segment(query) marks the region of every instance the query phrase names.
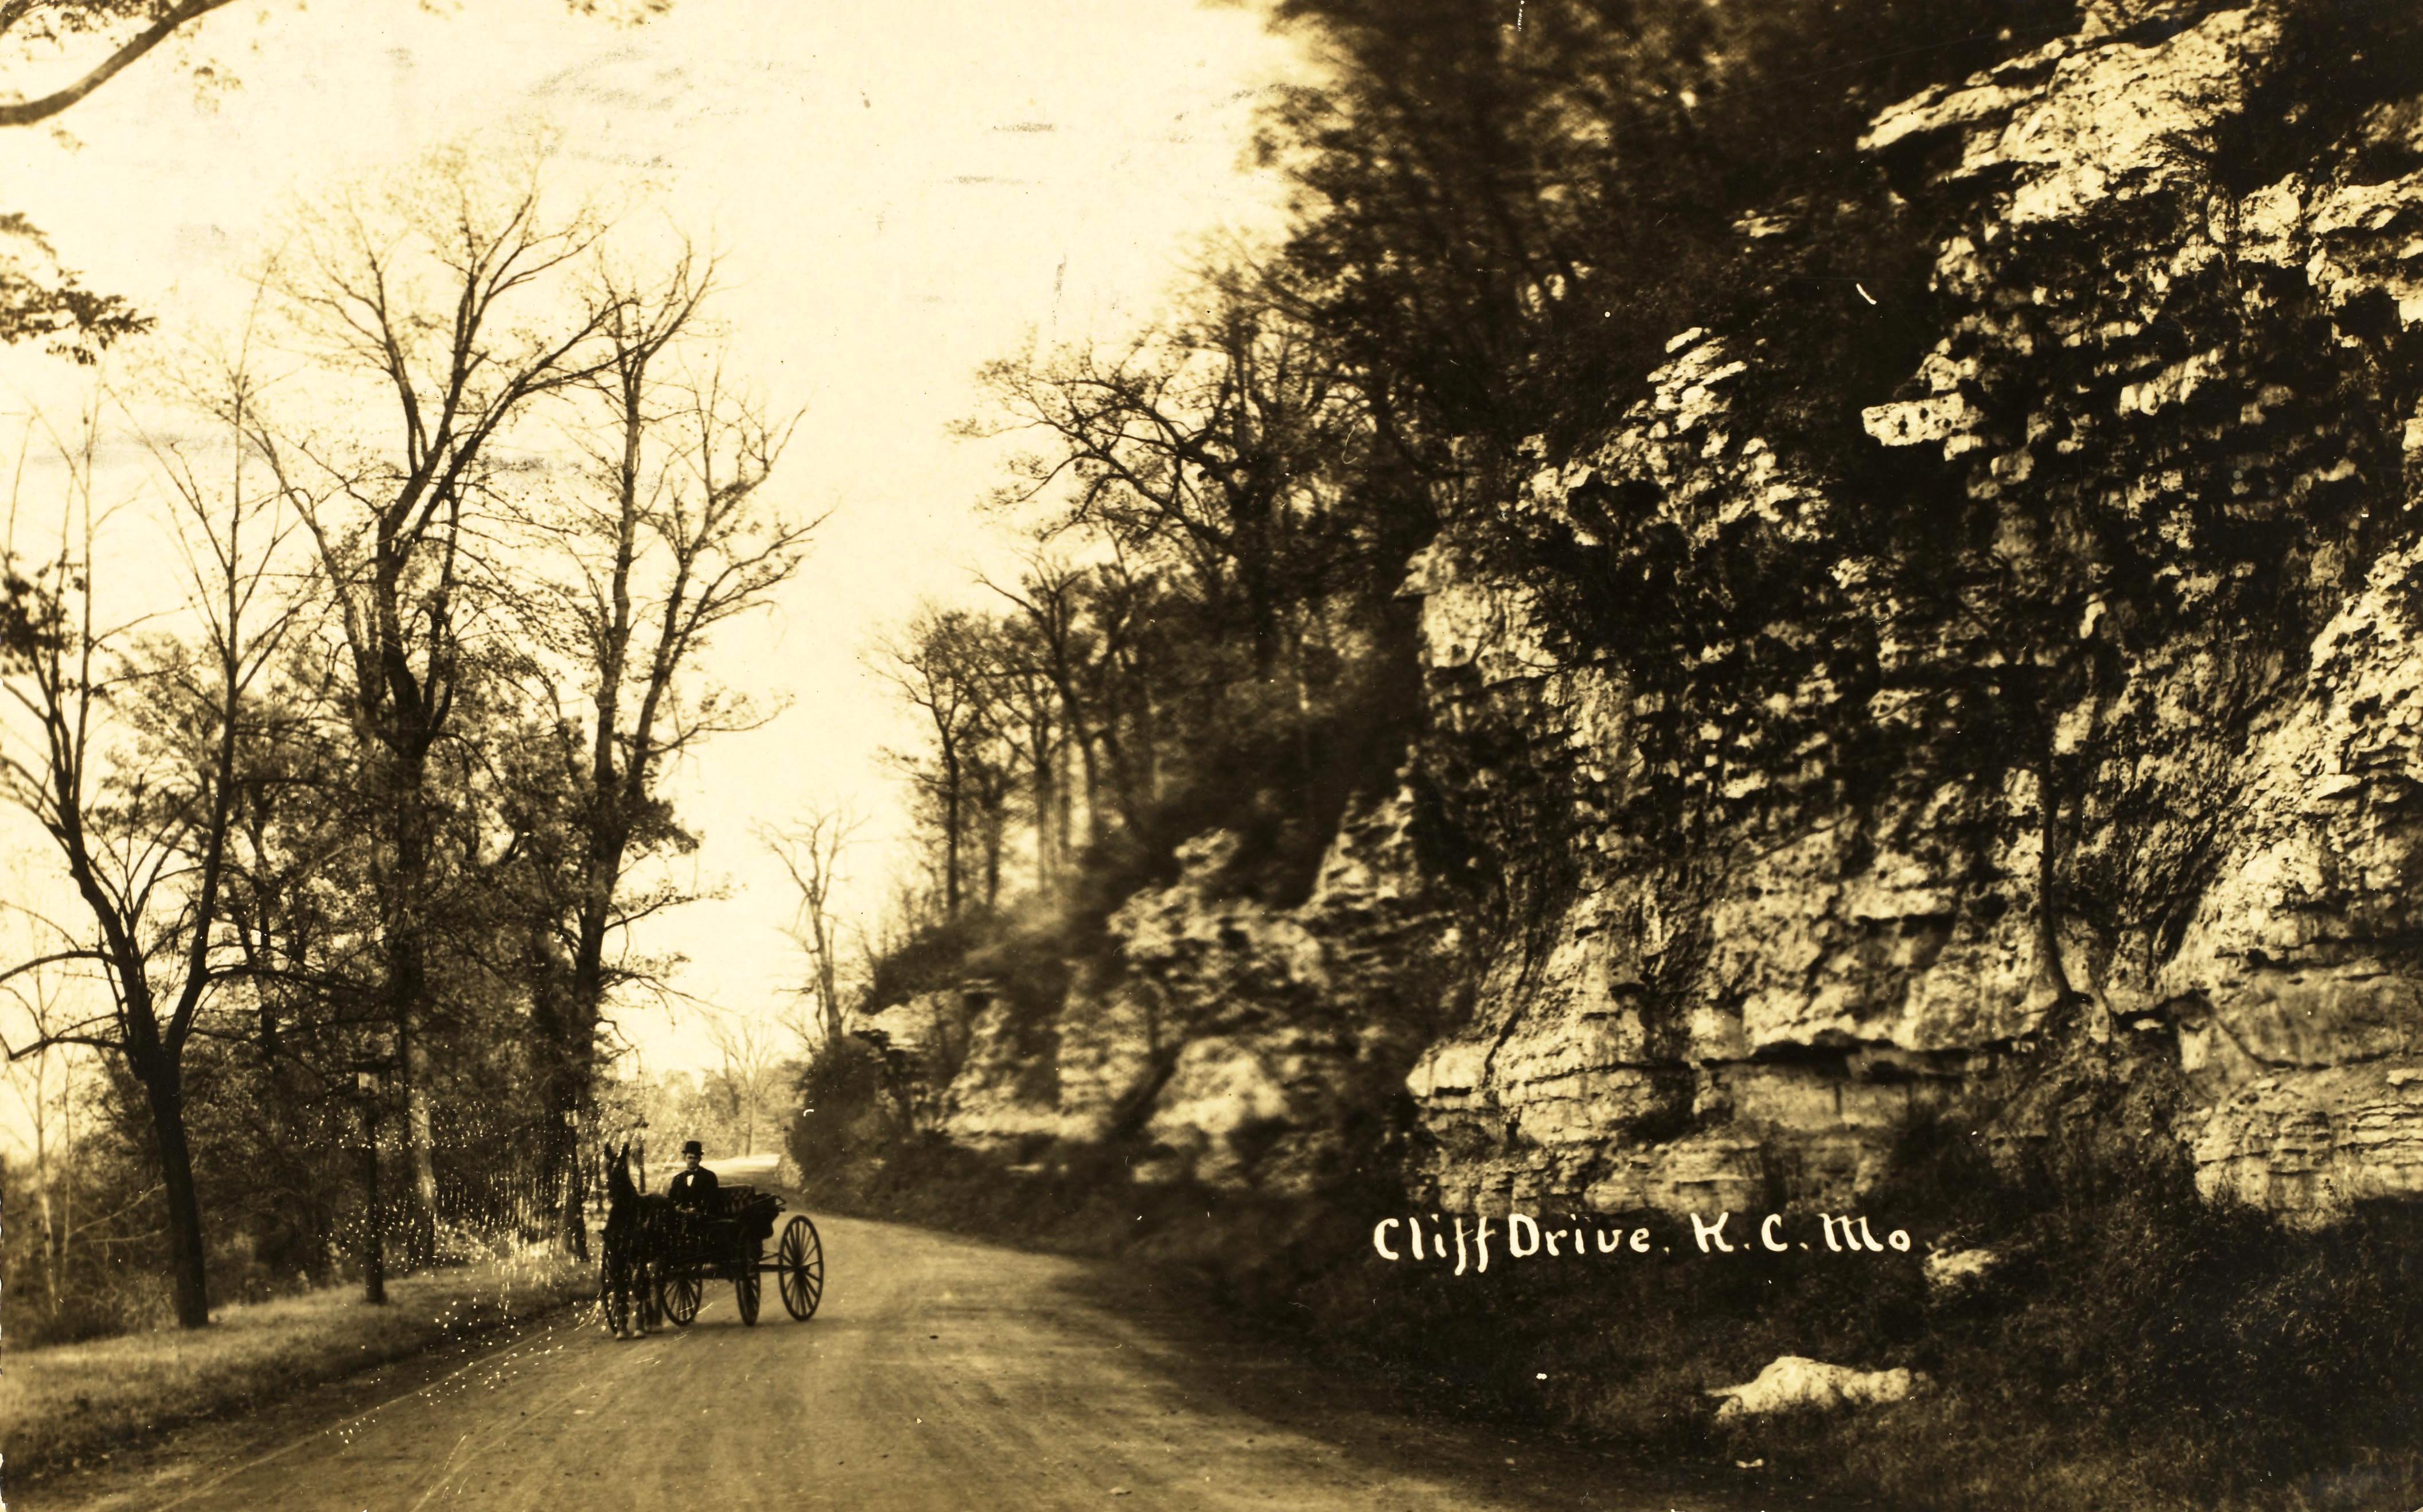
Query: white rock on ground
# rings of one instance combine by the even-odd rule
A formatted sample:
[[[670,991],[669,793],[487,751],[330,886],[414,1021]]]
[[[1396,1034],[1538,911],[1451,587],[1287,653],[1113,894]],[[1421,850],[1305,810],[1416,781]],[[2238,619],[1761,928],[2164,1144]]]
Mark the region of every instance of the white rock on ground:
[[[1846,1406],[1884,1404],[1907,1399],[1928,1386],[1927,1377],[1906,1368],[1878,1371],[1862,1371],[1796,1356],[1782,1356],[1768,1364],[1749,1383],[1712,1390],[1708,1394],[1725,1399],[1716,1414],[1719,1424],[1804,1408],[1829,1410]]]
[[[1980,1281],[1999,1263],[2000,1256],[1992,1251],[1982,1249],[1964,1249],[1929,1254],[1925,1257],[1923,1269],[1930,1289],[1939,1292],[1956,1292]]]

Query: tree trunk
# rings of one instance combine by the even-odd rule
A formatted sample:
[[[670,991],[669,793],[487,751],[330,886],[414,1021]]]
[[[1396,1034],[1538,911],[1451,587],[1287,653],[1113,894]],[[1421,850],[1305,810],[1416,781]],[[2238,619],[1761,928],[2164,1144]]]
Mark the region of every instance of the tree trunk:
[[[406,1040],[406,1117],[414,1191],[413,1219],[410,1257],[416,1266],[428,1266],[436,1257],[435,1233],[439,1205],[434,1164],[434,1132],[428,1087],[432,1066],[424,1034],[414,1034]]]
[[[586,1183],[579,1158],[579,1118],[593,1104],[595,1076],[595,1039],[605,993],[603,950],[610,922],[611,888],[592,886],[583,893],[572,972],[556,1052],[553,1093],[558,1105],[550,1110],[559,1131],[566,1141],[573,1172],[563,1214],[563,1237],[575,1257],[587,1260],[585,1208]],[[592,868],[610,866],[619,872],[623,843],[610,836],[598,842],[600,854],[592,856]]]
[[[408,756],[397,762],[395,780],[396,852],[387,943],[389,1009],[397,1043],[414,1201],[406,1233],[406,1261],[417,1268],[434,1260],[436,1203],[432,1125],[427,1086],[433,1066],[426,1044],[426,973],[424,931],[431,860],[425,762]]]
[[[1094,743],[1090,738],[1081,738],[1079,745],[1084,782],[1085,844],[1088,849],[1100,840],[1102,831],[1100,761]]]
[[[1047,895],[1053,892],[1061,870],[1061,858],[1054,851],[1055,835],[1052,819],[1055,799],[1055,777],[1047,727],[1041,728],[1030,743],[1028,759],[1032,776],[1030,799],[1036,818],[1035,827],[1037,891]]]
[[[995,808],[984,818],[985,873],[985,906],[988,910],[997,907],[1004,840],[1004,818],[999,809]]]
[[[586,1261],[587,1252],[583,1185],[579,1159],[580,1112],[586,1102],[578,1097],[571,1077],[562,1065],[551,1065],[546,1070],[542,1090],[542,1147],[538,1153],[536,1182],[546,1210],[543,1221],[546,1229],[573,1258]]]
[[[59,1227],[55,1262],[58,1282],[55,1282],[55,1287],[64,1282],[65,1257],[69,1238],[73,1231],[73,1164],[71,1160],[63,1163],[59,1180]],[[74,1087],[71,1079],[62,1090],[62,1149],[71,1154],[74,1149]]]
[[[36,1165],[36,1181],[42,1234],[43,1268],[47,1311],[55,1318],[58,1313],[63,1264],[63,1237],[54,1208],[52,1174],[38,1151]]]
[[[1297,739],[1295,745],[1298,794],[1308,830],[1319,828],[1318,789],[1314,780],[1316,766],[1312,708],[1305,658],[1304,637],[1300,633],[1290,636],[1291,673],[1295,708]]]
[[[545,1219],[574,1260],[586,1264],[590,1257],[587,1238],[585,1166],[580,1157],[586,1099],[571,1109],[550,1109],[547,1123],[549,1147],[544,1166],[543,1189],[549,1209]]]
[[[1141,798],[1144,805],[1155,804],[1161,795],[1161,756],[1159,743],[1159,718],[1151,687],[1148,685],[1142,688],[1139,702],[1136,732],[1141,781]],[[1132,813],[1130,818],[1132,825],[1137,816]]]
[[[579,1263],[586,1264],[590,1259],[586,1206],[588,1188],[585,1179],[585,1164],[578,1158],[577,1148],[568,1165],[563,1220],[573,1256]]]
[[[960,852],[961,799],[957,764],[946,753],[944,771],[944,826],[945,918],[956,919],[960,911]]]
[[[2062,959],[2060,938],[2057,857],[2059,803],[2052,736],[2048,729],[2042,739],[2035,768],[2038,786],[2040,852],[2037,869],[2036,949],[2038,991],[2051,999],[2051,1010],[2057,1017],[2064,1013],[2075,993]]]
[[[33,1110],[34,1178],[42,1234],[42,1267],[48,1315],[55,1318],[58,1313],[63,1267],[63,1236],[55,1215],[53,1195],[55,1177],[47,1139],[47,1110],[43,1102],[48,1053],[38,1063]]]
[[[181,1073],[174,1063],[135,1067],[146,1093],[160,1160],[166,1210],[166,1234],[174,1311],[180,1328],[196,1329],[209,1325],[205,1248],[190,1149],[183,1119]]]
[[[825,1047],[838,1044],[842,1032],[843,1012],[839,1000],[834,943],[831,935],[831,927],[819,902],[813,925],[817,942],[816,969]]]
[[[385,1284],[384,1222],[378,1151],[378,1126],[374,1104],[366,1098],[362,1111],[362,1179],[364,1197],[362,1256],[363,1301],[370,1306],[385,1305],[388,1299]]]
[[[1060,865],[1060,895],[1065,897],[1071,889],[1075,870],[1072,858],[1074,852],[1073,792],[1074,786],[1069,768],[1069,763],[1065,741],[1054,758],[1058,769],[1054,784],[1055,820],[1057,830],[1055,850]]]

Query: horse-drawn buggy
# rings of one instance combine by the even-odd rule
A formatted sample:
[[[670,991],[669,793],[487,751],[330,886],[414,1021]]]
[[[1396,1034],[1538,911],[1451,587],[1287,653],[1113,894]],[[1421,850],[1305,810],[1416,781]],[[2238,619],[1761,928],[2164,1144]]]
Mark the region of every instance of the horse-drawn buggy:
[[[782,1197],[740,1184],[722,1188],[699,1207],[677,1206],[668,1196],[641,1194],[629,1174],[627,1140],[621,1149],[606,1148],[608,1211],[602,1240],[600,1299],[604,1323],[615,1335],[646,1331],[660,1315],[682,1327],[695,1319],[709,1280],[730,1280],[743,1324],[757,1322],[764,1274],[773,1272],[785,1310],[801,1322],[812,1317],[822,1299],[825,1277],[820,1237],[809,1217],[793,1214],[769,1257],[766,1252],[784,1205]]]
[[[740,1184],[721,1189],[711,1208],[673,1211],[665,1251],[657,1266],[657,1296],[664,1314],[678,1326],[689,1326],[699,1311],[706,1281],[728,1280],[734,1284],[736,1306],[744,1325],[757,1321],[764,1274],[773,1272],[785,1310],[801,1322],[815,1315],[824,1287],[824,1266],[819,1236],[808,1216],[791,1216],[770,1257],[765,1252],[784,1205],[781,1197]]]

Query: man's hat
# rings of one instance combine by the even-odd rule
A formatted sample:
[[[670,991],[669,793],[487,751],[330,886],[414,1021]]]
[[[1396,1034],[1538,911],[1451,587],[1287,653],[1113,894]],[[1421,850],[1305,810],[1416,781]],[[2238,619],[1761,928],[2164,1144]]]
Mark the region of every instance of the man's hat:
[[[703,1145],[698,1140],[690,1140],[683,1142],[680,1152],[685,1157],[695,1154],[703,1155]]]

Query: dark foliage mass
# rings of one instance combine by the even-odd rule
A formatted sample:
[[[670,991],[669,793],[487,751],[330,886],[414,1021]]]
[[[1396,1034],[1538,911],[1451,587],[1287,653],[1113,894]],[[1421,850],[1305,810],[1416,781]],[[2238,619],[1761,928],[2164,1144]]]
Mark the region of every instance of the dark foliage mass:
[[[54,353],[89,366],[113,341],[149,330],[153,323],[119,296],[95,292],[83,287],[75,274],[59,269],[50,242],[20,213],[0,213],[0,344],[40,340]]]
[[[1275,115],[1264,150],[1299,181],[1299,223],[1276,272],[1298,309],[1342,343],[1388,420],[1440,473],[1507,462],[1534,434],[1566,449],[1618,415],[1673,333],[1725,314],[1853,317],[1860,251],[1794,266],[1742,242],[1740,217],[1798,207],[1851,224],[1875,186],[1853,144],[1876,110],[1933,82],[1956,79],[2072,28],[2075,7],[2043,0],[1906,0],[1864,6],[1813,0],[1734,7],[1669,0],[1552,0],[1546,4],[1290,0],[1279,13],[1337,67],[1335,83],[1299,91]],[[1484,471],[1470,481],[1483,491],[1506,481]]]

